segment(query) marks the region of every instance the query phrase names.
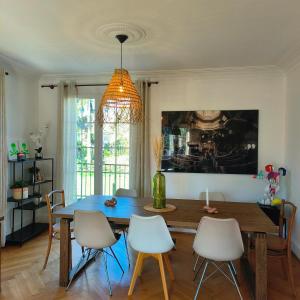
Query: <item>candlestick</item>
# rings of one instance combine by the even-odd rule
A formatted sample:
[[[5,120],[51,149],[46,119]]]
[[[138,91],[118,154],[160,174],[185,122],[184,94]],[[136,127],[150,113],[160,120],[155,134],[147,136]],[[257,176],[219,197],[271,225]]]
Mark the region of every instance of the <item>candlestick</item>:
[[[206,206],[209,207],[209,195],[208,188],[206,188]]]

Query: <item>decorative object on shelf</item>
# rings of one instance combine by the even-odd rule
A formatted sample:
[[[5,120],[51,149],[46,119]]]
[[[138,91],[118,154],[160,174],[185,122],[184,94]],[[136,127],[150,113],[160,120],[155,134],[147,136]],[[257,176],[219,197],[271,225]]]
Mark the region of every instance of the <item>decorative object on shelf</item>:
[[[113,76],[102,97],[98,112],[97,113],[97,119],[99,124],[102,125],[107,122],[128,123],[135,124],[141,122],[143,115],[143,111],[142,102],[140,97],[131,79],[128,71],[123,68],[122,55],[122,46],[124,42],[128,39],[128,36],[124,34],[116,35],[116,39],[120,42],[121,46],[121,69],[115,69]]]
[[[104,202],[105,206],[110,207],[115,207],[117,204],[117,199],[113,197],[112,198],[112,199],[107,200]]]
[[[162,173],[160,169],[161,165],[162,152],[164,147],[163,140],[160,136],[159,138],[155,138],[153,142],[153,151],[157,169],[156,173],[153,178],[153,208],[158,209],[162,209],[166,207],[166,188],[165,177],[163,173]]]
[[[40,168],[39,168],[35,166],[36,167],[33,167],[29,168],[29,171],[32,175],[32,183],[36,183],[34,184],[41,182],[43,179],[42,174],[41,176]]]
[[[236,174],[256,174],[258,166],[258,146],[259,110],[199,110],[195,111],[162,111],[162,131],[165,146],[161,169],[165,172],[209,173]]]
[[[263,198],[260,202],[265,205],[280,205],[282,200],[286,200],[287,197],[286,192],[286,186],[285,177],[287,172],[285,168],[281,167],[276,171],[272,164],[266,165],[264,170],[260,170],[258,174],[253,176],[253,178],[261,180],[266,180],[267,184],[265,188]]]
[[[36,152],[35,154],[35,158],[38,159],[42,159],[43,157],[43,152],[42,154],[43,147],[42,145],[48,131],[49,126],[47,125],[42,128],[36,133],[31,132],[30,135],[30,137],[32,141],[34,144],[34,148]]]
[[[35,197],[34,200],[34,204],[38,206],[42,201],[43,203],[43,197]]]
[[[21,143],[21,147],[19,146],[17,147],[16,143],[11,143],[10,157],[13,159],[17,159],[18,161],[22,161],[26,160],[26,155],[30,154],[26,143]]]
[[[14,200],[18,200],[27,199],[28,197],[28,184],[27,184],[23,181],[17,181],[10,187],[12,190],[12,196]]]

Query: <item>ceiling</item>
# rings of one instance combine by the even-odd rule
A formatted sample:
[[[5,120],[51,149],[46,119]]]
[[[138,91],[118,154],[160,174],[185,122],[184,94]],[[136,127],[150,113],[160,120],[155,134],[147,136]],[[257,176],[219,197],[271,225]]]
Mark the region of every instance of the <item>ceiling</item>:
[[[150,0],[42,0],[0,0],[0,54],[25,64],[43,73],[97,73],[109,71],[119,66],[119,46],[112,36],[124,27],[130,37],[124,48],[124,66],[130,70],[164,70],[265,65],[279,65],[292,58],[300,53],[300,0]]]

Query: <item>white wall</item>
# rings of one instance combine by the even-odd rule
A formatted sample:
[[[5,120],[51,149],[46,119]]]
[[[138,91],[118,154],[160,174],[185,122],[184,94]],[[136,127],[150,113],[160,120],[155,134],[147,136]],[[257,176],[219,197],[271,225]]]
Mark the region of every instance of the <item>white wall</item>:
[[[280,166],[284,164],[285,138],[285,86],[284,75],[277,70],[269,69],[255,69],[245,70],[236,68],[229,71],[200,72],[195,74],[182,77],[164,78],[159,78],[159,85],[152,86],[151,103],[151,139],[159,135],[161,131],[161,111],[216,109],[259,109],[259,168],[263,168],[268,162]],[[200,193],[207,187],[212,191],[223,191],[228,199],[235,201],[258,201],[263,193],[264,183],[251,178],[250,175],[193,174],[177,173],[166,173],[167,196],[173,198],[185,198],[198,199]],[[152,159],[152,174],[155,170],[155,165]]]
[[[38,118],[37,119],[38,97],[38,77],[34,74],[8,62],[0,58],[0,65],[4,67],[9,73],[5,80],[6,108],[7,118],[7,128],[8,146],[12,142],[25,141],[29,146],[29,133],[36,130]],[[11,220],[13,203],[8,204],[6,223],[6,232],[7,234],[11,232]],[[28,211],[24,213],[24,225],[31,223],[32,213]],[[19,212],[16,212],[15,219],[15,224],[17,230],[19,228],[20,224]],[[11,171],[9,168],[9,177],[11,181]]]
[[[281,166],[284,162],[285,122],[285,87],[284,74],[277,69],[272,67],[264,68],[245,68],[217,69],[206,71],[193,71],[163,72],[136,74],[135,78],[140,77],[159,81],[159,85],[151,85],[151,114],[150,118],[151,128],[151,139],[161,133],[161,111],[166,110],[230,109],[259,109],[259,167],[262,168],[265,164],[270,163]],[[212,191],[222,190],[228,199],[239,201],[257,201],[263,195],[264,183],[253,179],[247,175],[228,175],[167,173],[167,196],[174,198],[187,198],[198,199],[199,193],[207,187]],[[46,145],[48,155],[55,156],[56,148],[57,89],[39,88],[39,122],[40,126],[46,123],[50,123],[50,130]],[[65,76],[56,77],[50,76],[41,79],[40,84],[55,83],[61,79],[75,79],[79,82],[107,82],[110,77]],[[151,172],[155,173],[155,165],[152,158],[151,163]],[[91,90],[90,94],[97,94],[97,90]],[[83,93],[88,93],[86,89]],[[99,89],[99,98],[101,93]]]
[[[299,258],[300,256],[300,215],[299,211],[300,207],[300,141],[299,121],[300,107],[300,63],[292,69],[287,72],[287,112],[286,116],[287,124],[286,149],[286,162],[288,167],[289,173],[289,182],[290,180],[289,189],[289,199],[298,207],[298,211],[296,217],[295,231],[293,238],[293,249]]]

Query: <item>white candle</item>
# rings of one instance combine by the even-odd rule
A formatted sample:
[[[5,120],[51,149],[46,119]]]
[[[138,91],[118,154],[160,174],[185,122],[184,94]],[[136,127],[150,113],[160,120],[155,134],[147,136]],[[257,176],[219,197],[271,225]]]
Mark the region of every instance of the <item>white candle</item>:
[[[206,206],[209,207],[209,197],[208,188],[206,188]]]

